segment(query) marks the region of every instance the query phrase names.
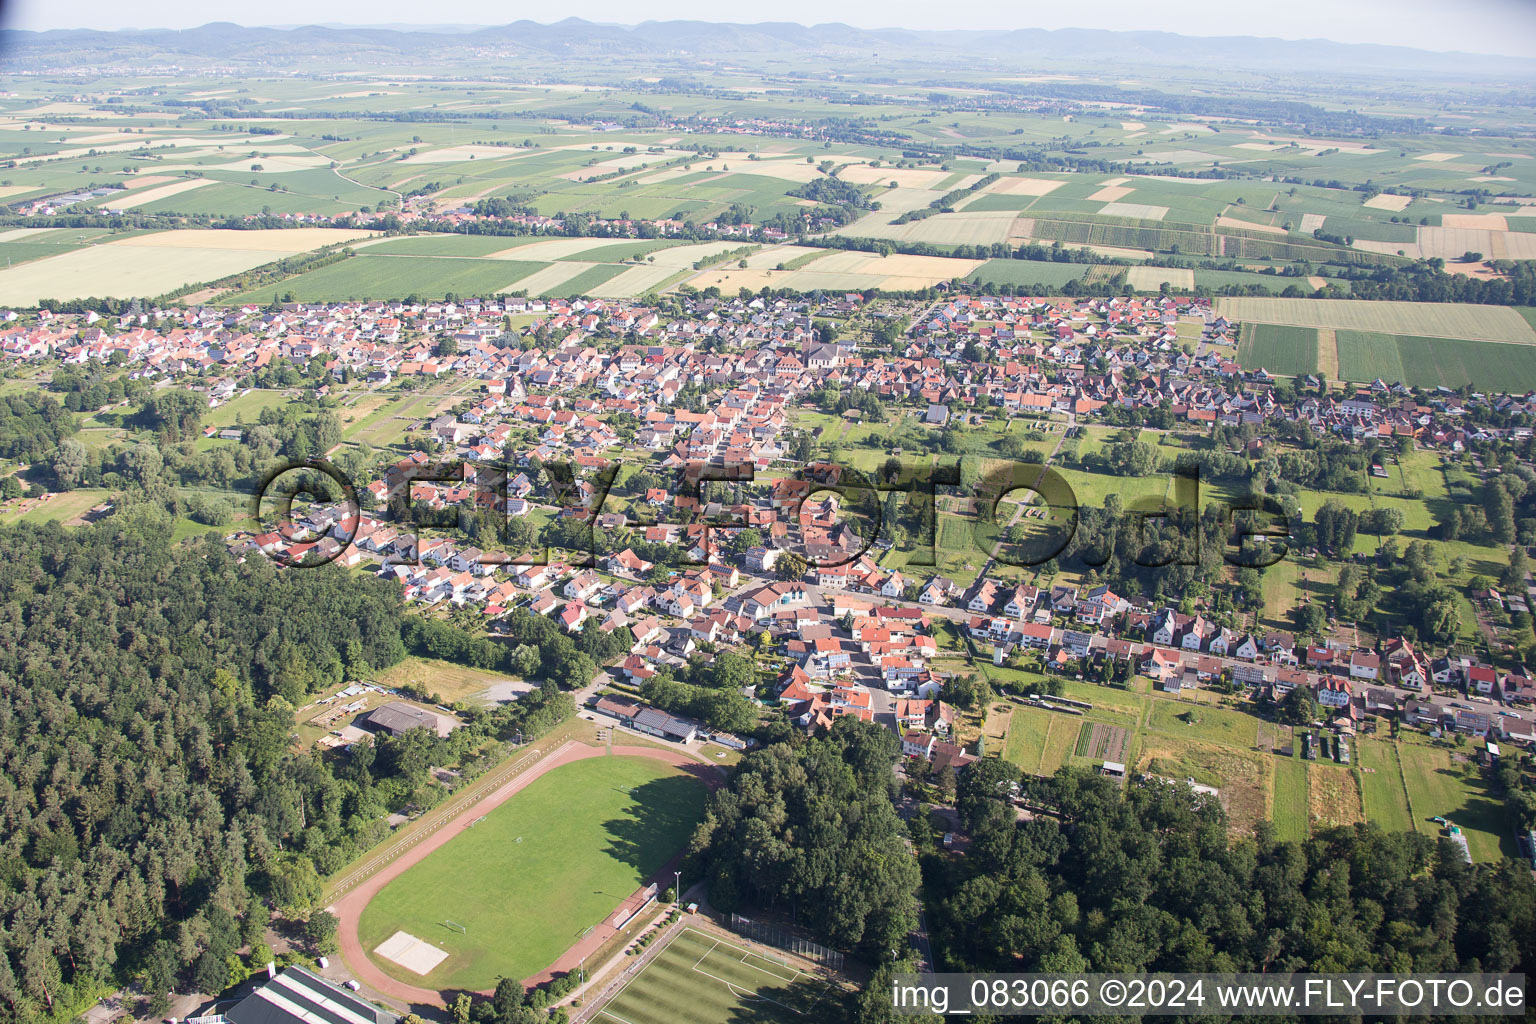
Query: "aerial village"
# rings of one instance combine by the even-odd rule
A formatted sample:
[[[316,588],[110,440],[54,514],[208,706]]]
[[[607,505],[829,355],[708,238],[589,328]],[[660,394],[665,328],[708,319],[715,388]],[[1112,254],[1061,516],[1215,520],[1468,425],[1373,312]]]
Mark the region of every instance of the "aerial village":
[[[1235,362],[1236,328],[1201,298],[1038,299],[951,295],[923,304],[855,293],[801,298],[688,294],[660,303],[503,297],[486,300],[149,309],[118,317],[68,313],[6,314],[0,346],[6,364],[120,362],[154,386],[194,389],[214,410],[250,389],[252,374],[285,361],[322,382],[306,394],[452,387],[464,410],[421,418],[424,451],[381,450],[359,510],[341,502],[317,504],[292,523],[265,522],[226,538],[235,551],[334,563],[394,580],[408,602],[426,609],[478,609],[487,632],[518,608],[549,617],[568,632],[594,629],[621,636],[626,653],[609,671],[625,690],[590,694],[593,709],[631,727],[690,742],[711,726],[650,708],[636,696],[654,673],[726,647],[772,653],[785,666],[774,688],[749,687],[748,699],[776,703],[808,731],[849,715],[890,725],[909,754],[962,769],[973,757],[959,737],[939,660],[965,654],[998,663],[1030,651],[1048,671],[1083,679],[1146,677],[1169,694],[1220,685],[1276,705],[1298,688],[1311,694],[1336,742],[1330,756],[1348,760],[1348,738],[1370,718],[1389,715],[1405,725],[1524,745],[1536,739],[1530,678],[1459,652],[1385,635],[1366,647],[1340,638],[1235,629],[1200,611],[1158,605],[1108,586],[1043,585],[984,572],[963,586],[930,569],[884,567],[890,545],[862,543],[809,468],[799,417],[829,390],[909,410],[912,419],[931,432],[983,418],[1031,418],[1055,432],[1155,415],[1166,430],[1200,432],[1286,423],[1347,441],[1460,454],[1492,440],[1530,442],[1528,422],[1536,396],[1416,389],[1383,379],[1340,388],[1307,376],[1286,383]],[[399,522],[389,512],[401,498],[416,508],[485,510],[509,522],[535,517],[544,529],[574,519],[592,538],[590,553],[560,546],[546,559]],[[749,467],[763,484],[715,501],[667,484],[688,466]],[[661,480],[613,510],[602,502],[619,463],[641,466]],[[826,332],[825,324],[896,325],[894,345],[877,346],[857,331]],[[416,470],[446,461],[463,463],[460,480],[422,479]],[[1510,609],[1528,609],[1529,591],[1482,594]],[[212,441],[242,443],[241,427],[205,428]],[[1034,693],[1037,705],[1072,714],[1072,701]],[[571,466],[565,486],[543,466]],[[681,552],[674,565],[659,564],[658,549]]]

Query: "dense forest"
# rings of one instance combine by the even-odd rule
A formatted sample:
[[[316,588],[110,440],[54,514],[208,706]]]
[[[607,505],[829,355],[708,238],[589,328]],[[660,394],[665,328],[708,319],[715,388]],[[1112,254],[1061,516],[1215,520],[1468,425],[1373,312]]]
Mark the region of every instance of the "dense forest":
[[[973,843],[963,860],[928,852],[923,864],[934,939],[950,969],[1022,971],[1256,971],[1523,972],[1536,963],[1536,893],[1528,869],[1510,860],[1494,865],[1466,865],[1449,842],[1413,833],[1385,833],[1373,824],[1321,830],[1304,842],[1280,842],[1263,823],[1252,838],[1232,838],[1221,804],[1177,784],[1137,781],[1122,789],[1115,781],[1074,768],[1025,784],[1032,804],[1054,807],[1058,813],[1019,821],[1008,796],[1020,775],[1004,761],[986,758],[960,781],[957,809]]]
[[[916,921],[917,861],[906,851],[903,826],[892,805],[893,765],[900,753],[896,736],[884,727],[845,717],[825,734],[801,745],[779,742],[743,757],[727,788],[715,794],[691,847],[709,883],[710,903],[725,912],[755,908],[780,912],[828,944],[881,960],[903,944]]]
[[[320,894],[320,875],[335,871],[386,834],[385,813],[442,798],[428,767],[453,763],[467,778],[491,765],[511,732],[538,733],[574,713],[571,698],[550,685],[517,704],[475,714],[445,741],[421,729],[328,758],[291,745],[295,706],[324,685],[370,673],[441,640],[407,624],[396,586],[336,569],[280,570],[265,558],[236,560],[213,538],[192,547],[170,545],[170,523],[143,510],[82,528],[17,526],[1,532],[9,551],[0,575],[0,1022],[67,1018],[104,992],[125,983],[147,998],[149,1013],[164,1012],[168,990],[215,992],[243,976],[237,951],[257,947],[274,911],[293,922],[310,918]]]

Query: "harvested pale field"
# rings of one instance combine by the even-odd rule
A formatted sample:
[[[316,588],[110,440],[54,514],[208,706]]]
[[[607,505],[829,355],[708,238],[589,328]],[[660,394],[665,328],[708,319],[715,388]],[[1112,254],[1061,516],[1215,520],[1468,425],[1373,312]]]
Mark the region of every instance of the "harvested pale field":
[[[1046,195],[1063,185],[1064,181],[1023,177],[1004,177],[986,187],[983,192],[1009,195],[1040,196]]]
[[[541,295],[555,290],[562,284],[573,279],[598,264],[585,263],[576,261],[564,261],[551,264],[525,277],[519,279],[500,291],[522,291],[531,296]]]
[[[1214,133],[1214,129],[1205,124],[1180,122],[1171,125],[1161,130],[1159,134],[1166,135],[1175,134],[1181,132]]]
[[[1291,143],[1271,142],[1248,142],[1235,144],[1232,148],[1259,152],[1274,153],[1284,150],[1295,150],[1287,155],[1300,155],[1310,157],[1314,157],[1320,152],[1320,148],[1311,145],[1303,146]]]
[[[988,211],[984,212],[960,212],[941,214],[904,224],[869,224],[862,233],[870,237],[885,238],[901,241],[941,244],[989,244],[1006,240],[1016,215],[1014,211]]]
[[[1371,209],[1384,210],[1392,212],[1399,212],[1406,208],[1412,201],[1412,197],[1386,193],[1382,193],[1363,201],[1362,207]]]
[[[1111,202],[1100,209],[1099,214],[1103,216],[1110,216],[1159,221],[1165,217],[1169,207],[1152,205]]]
[[[1310,287],[1315,290],[1323,288],[1327,283],[1325,278],[1318,276],[1311,276],[1306,279]]]
[[[1114,202],[1125,198],[1133,193],[1136,189],[1117,185],[1105,185],[1088,197],[1088,201]]]
[[[103,204],[114,209],[132,209],[214,183],[213,179],[200,178],[182,180],[173,183],[150,188],[142,192],[136,192],[129,196],[126,202],[119,201]]]
[[[462,162],[474,159],[497,159],[526,154],[534,151],[488,146],[464,145],[421,151],[399,162],[406,164],[436,164]]]
[[[840,229],[833,233],[863,236],[870,226],[889,225],[902,214],[927,207],[935,200],[935,193],[928,190],[897,187],[893,190],[885,190],[878,195],[882,209],[866,215]],[[966,201],[962,200],[956,208],[962,207]]]
[[[734,241],[700,243],[671,247],[647,255],[654,255],[656,266],[677,269],[687,269],[700,260],[711,258],[742,247],[742,243]]]
[[[1215,221],[1216,226],[1238,229],[1246,229],[1275,234],[1283,235],[1287,233],[1283,227],[1272,225],[1247,221],[1225,216],[1218,216]]]
[[[1143,122],[1135,121],[1121,121],[1121,126],[1123,131],[1141,131],[1145,130],[1146,126]]]
[[[674,267],[651,265],[632,266],[610,280],[591,289],[591,295],[602,298],[625,298],[639,296],[656,287],[679,272]]]
[[[0,242],[12,242],[25,241],[38,235],[59,230],[55,228],[14,228],[0,232]]]
[[[129,189],[145,188],[178,180],[175,176],[159,174],[148,174],[133,177],[128,185]]]
[[[1438,256],[1447,260],[1457,260],[1467,251],[1482,253],[1485,259],[1536,259],[1536,233],[1444,227],[1419,227],[1419,249],[1425,258]]]
[[[576,255],[601,246],[613,244],[613,240],[587,237],[562,237],[515,246],[491,253],[484,258],[530,262],[552,261]]]
[[[1505,218],[1502,214],[1445,214],[1441,216],[1441,228],[1473,229],[1492,231],[1505,231],[1508,227]]]
[[[1215,299],[1218,312],[1238,322],[1267,323],[1417,336],[1505,342],[1519,344],[1536,344],[1536,330],[1513,308],[1478,304],[1405,302],[1263,297],[1231,297]]]
[[[1159,163],[1164,162],[1177,164],[1194,163],[1210,164],[1222,160],[1219,156],[1205,152],[1179,149],[1166,151],[1148,152],[1140,157],[1129,162]]]
[[[722,173],[711,179],[701,179],[700,184],[707,184],[718,180],[728,174],[742,173],[772,177],[795,183],[805,183],[824,176],[815,165],[791,159],[748,161],[744,157],[727,159],[705,166],[714,166],[718,171],[721,166],[731,166],[731,171]]]
[[[1165,280],[1173,287],[1188,289],[1194,288],[1194,270],[1185,268],[1141,267],[1132,267],[1127,272],[1127,280],[1135,289],[1146,291],[1157,291]]]
[[[1101,187],[1106,187],[1124,185],[1133,180],[1129,177],[1125,176],[1118,176],[1100,182]]]
[[[1078,247],[1085,248],[1097,254],[1113,258],[1120,258],[1138,260],[1150,259],[1155,254],[1150,250],[1114,246],[1096,245],[1077,246]]]
[[[1472,177],[1468,180],[1481,183],[1490,182],[1509,182],[1517,180],[1513,178],[1500,176],[1489,176],[1485,175]]]
[[[252,153],[241,158],[219,164],[170,164],[156,169],[169,172],[180,171],[249,171],[255,163],[266,173],[283,173],[329,167],[330,159],[316,155],[305,156],[283,154],[268,157]]]
[[[15,185],[4,185],[0,187],[0,199],[4,199],[11,196],[39,190],[41,186]]]
[[[766,248],[754,253],[746,259],[748,269],[773,269],[782,263],[787,263],[798,258],[826,251],[812,246],[783,245]]]
[[[660,154],[635,153],[608,159],[592,165],[561,173],[557,176],[569,180],[576,180],[594,175],[641,168],[651,164],[665,161],[680,156],[693,155],[684,151],[670,150]]]
[[[1323,227],[1326,220],[1326,215],[1309,213],[1303,215],[1300,225],[1302,231],[1309,234]]]
[[[1171,184],[1205,186],[1225,183],[1226,179],[1188,178],[1164,175],[1149,174],[1135,175],[1134,180],[1156,181]]]
[[[695,173],[691,167],[680,166],[663,169],[641,177],[636,180],[638,184],[645,185],[665,182],[680,177]]]
[[[1453,160],[1462,155],[1457,153],[1434,152],[1418,155],[1412,158],[1417,161],[1434,162],[1441,162]]]
[[[362,229],[308,228],[240,230],[194,229],[159,232],[111,243],[111,246],[124,246],[158,248],[197,248],[258,251],[288,254],[302,252],[339,242],[371,237],[375,233]]]
[[[851,291],[874,287],[889,290],[911,290],[929,287],[941,281],[966,277],[984,261],[927,256],[895,255],[886,257],[853,251],[835,252],[813,262],[806,269],[785,273],[778,273],[765,270],[708,270],[696,276],[689,282],[700,288],[716,283],[725,292],[733,292],[742,287],[760,288],[765,284],[807,292],[819,289],[830,291]]]
[[[911,168],[872,167],[866,164],[847,166],[838,176],[851,184],[869,184],[886,185],[893,180],[897,182],[899,187],[930,190],[950,176],[949,172]]]
[[[1421,252],[1420,245],[1416,242],[1388,242],[1356,238],[1352,246],[1358,250],[1385,255],[1401,255],[1410,259],[1421,259]]]
[[[687,279],[686,283],[700,289],[713,285],[720,288],[723,294],[736,294],[744,287],[756,292],[764,287],[781,288],[793,288],[798,287],[791,279],[796,272],[776,272],[769,268],[742,270],[730,264],[730,270],[725,267],[703,271]]]
[[[97,296],[117,297],[156,296],[195,282],[210,281],[323,245],[367,236],[369,232],[314,228],[308,229],[253,231],[190,230],[161,232],[82,248],[0,271],[0,304],[34,305],[43,298],[70,299]]]
[[[95,155],[101,155],[142,149],[147,144],[143,138],[134,141],[74,149],[65,149],[52,152],[15,157],[13,158],[18,165],[61,159],[90,158]],[[174,146],[206,146],[209,140],[188,138],[150,140],[148,144],[156,150],[168,149]]]

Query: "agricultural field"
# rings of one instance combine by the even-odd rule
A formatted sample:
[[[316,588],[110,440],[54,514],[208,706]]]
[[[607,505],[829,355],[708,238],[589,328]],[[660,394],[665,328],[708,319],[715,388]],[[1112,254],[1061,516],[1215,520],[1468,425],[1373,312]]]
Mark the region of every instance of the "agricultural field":
[[[1240,297],[1216,299],[1216,311],[1239,323],[1262,323],[1419,336],[1536,345],[1536,329],[1511,307],[1446,303],[1429,303]]]
[[[601,1024],[669,1024],[685,1020],[693,1024],[794,1024],[815,1019],[815,1010],[829,995],[829,982],[809,971],[807,965],[775,952],[759,952],[739,942],[684,925],[676,925],[682,931],[591,1019]]]
[[[1105,760],[1124,762],[1137,771],[1218,788],[1235,831],[1244,831],[1262,819],[1272,820],[1281,839],[1303,839],[1313,828],[1370,820],[1389,830],[1413,829],[1434,835],[1439,827],[1427,819],[1437,814],[1451,818],[1468,833],[1475,860],[1494,860],[1508,853],[1501,807],[1472,758],[1473,745],[1458,750],[1413,732],[1395,740],[1364,735],[1356,737],[1354,762],[1346,767],[1326,758],[1310,763],[1301,758],[1300,733],[1262,718],[1245,711],[1217,705],[1215,692],[1199,691],[1200,700],[1077,682],[1064,682],[1063,695],[1094,705],[1083,717],[1013,704],[1002,756],[1030,774],[1050,774],[1065,763],[1095,769]],[[995,685],[1026,686],[1033,677],[1021,670],[977,664]]]
[[[1319,331],[1314,328],[1299,327],[1250,322],[1243,325],[1238,347],[1238,361],[1247,368],[1261,367],[1272,373],[1287,376],[1296,376],[1317,372]]]
[[[1429,388],[1442,385],[1455,389],[1468,384],[1475,388],[1520,392],[1536,387],[1536,346],[1440,337],[1429,337],[1350,330],[1336,331],[1340,378],[1364,383],[1375,379]]]
[[[449,954],[424,977],[379,956],[371,957],[382,970],[404,981],[436,987],[489,990],[501,976],[528,977],[550,965],[588,926],[598,924],[685,844],[704,807],[705,790],[696,780],[654,759],[616,756],[584,759],[555,768],[385,886],[365,908],[358,926],[364,948],[371,951],[401,930],[426,941]]]
[[[1040,290],[1057,289],[1069,282],[1081,279],[1094,266],[1087,264],[1046,262],[1002,259],[992,259],[980,266],[966,279],[968,284],[984,286],[988,284],[1007,285],[1026,288],[1040,285]]]
[[[545,264],[505,260],[396,256],[361,253],[345,260],[258,289],[226,295],[222,301],[233,303],[267,303],[290,296],[295,300],[309,302],[400,298],[406,296],[438,297],[451,293],[466,295],[490,294],[515,288],[521,280],[546,268]]]
[[[213,280],[317,248],[368,237],[370,232],[320,228],[302,228],[285,230],[222,231],[214,230],[177,230],[134,235],[73,248],[56,255],[0,270],[0,303],[32,305],[45,298],[64,300],[95,296],[119,297],[156,296],[188,285]]]

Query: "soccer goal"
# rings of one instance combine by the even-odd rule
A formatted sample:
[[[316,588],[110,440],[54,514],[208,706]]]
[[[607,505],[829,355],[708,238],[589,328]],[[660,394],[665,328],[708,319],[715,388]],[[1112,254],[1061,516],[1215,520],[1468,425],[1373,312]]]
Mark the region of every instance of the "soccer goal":
[[[450,920],[445,920],[443,923],[444,927],[467,935],[467,928],[460,923]]]

